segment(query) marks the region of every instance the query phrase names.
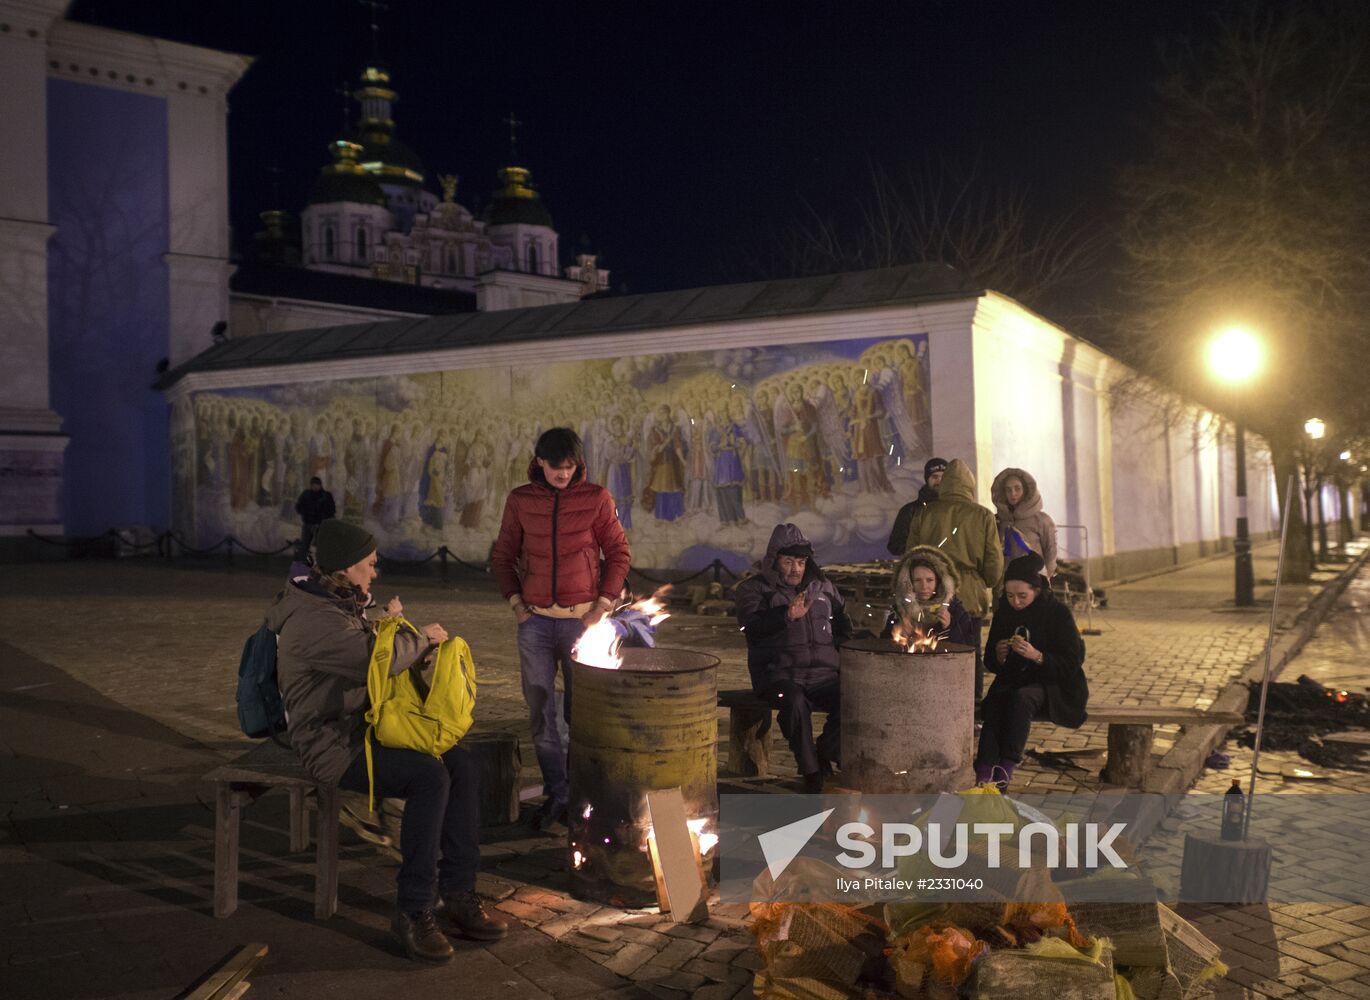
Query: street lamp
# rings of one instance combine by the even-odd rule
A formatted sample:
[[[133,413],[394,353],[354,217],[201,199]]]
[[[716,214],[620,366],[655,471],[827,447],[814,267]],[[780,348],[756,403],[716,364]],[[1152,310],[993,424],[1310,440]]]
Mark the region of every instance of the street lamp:
[[[1235,563],[1235,606],[1245,607],[1254,605],[1254,577],[1248,521],[1245,442],[1245,435],[1239,398],[1235,397],[1234,417],[1237,517],[1234,547]],[[1262,366],[1263,350],[1259,340],[1247,330],[1234,327],[1218,333],[1208,344],[1207,359],[1210,370],[1218,379],[1231,385],[1236,397],[1241,386],[1252,378]]]

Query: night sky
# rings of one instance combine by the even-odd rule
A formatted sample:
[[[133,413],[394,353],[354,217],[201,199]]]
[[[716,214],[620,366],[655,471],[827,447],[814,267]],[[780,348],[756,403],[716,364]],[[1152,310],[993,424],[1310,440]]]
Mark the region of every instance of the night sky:
[[[503,119],[511,110],[524,123],[519,146],[561,234],[563,265],[584,245],[599,252],[617,290],[650,291],[756,277],[745,268],[808,202],[822,214],[842,213],[867,190],[871,162],[894,174],[927,162],[978,163],[986,184],[1020,186],[1041,218],[1072,210],[1108,231],[1115,206],[1112,189],[1118,166],[1142,154],[1162,45],[1209,33],[1220,0],[979,2],[823,3],[465,3],[393,0],[380,17],[379,50],[398,92],[397,134],[424,157],[434,191],[438,173],[459,174],[458,200],[473,208],[492,191],[509,143]],[[354,0],[198,0],[77,0],[70,14],[74,19],[252,55],[257,61],[230,96],[231,213],[237,242],[251,236],[258,212],[274,204],[297,213],[342,121],[341,85],[353,82],[370,51],[369,11]]]

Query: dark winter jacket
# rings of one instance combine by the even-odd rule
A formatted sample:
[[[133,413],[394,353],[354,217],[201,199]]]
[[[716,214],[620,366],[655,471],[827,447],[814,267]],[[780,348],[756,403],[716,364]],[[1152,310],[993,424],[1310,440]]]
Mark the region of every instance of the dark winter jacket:
[[[938,497],[938,490],[925,483],[920,489],[916,499],[902,506],[896,516],[887,544],[887,550],[897,558],[902,557],[908,549],[908,538],[910,526],[916,514]]]
[[[928,545],[941,549],[956,568],[960,578],[959,595],[969,613],[976,618],[984,618],[990,606],[988,589],[999,581],[1004,571],[1004,560],[994,514],[976,501],[976,486],[974,474],[960,459],[953,459],[949,464],[940,485],[938,498],[914,514],[909,532],[908,546]]]
[[[367,674],[376,632],[362,611],[366,602],[358,590],[335,591],[324,587],[315,576],[301,583],[291,582],[267,611],[266,625],[278,635],[278,680],[287,713],[289,738],[311,776],[322,782],[336,783],[361,750],[366,726],[364,714],[368,706]],[[403,631],[396,633],[391,673],[398,674],[411,667],[429,648],[425,637]]]
[[[797,589],[781,582],[776,565],[780,549],[809,544],[795,524],[780,524],[774,529],[758,574],[742,582],[736,590],[736,614],[748,643],[748,667],[753,688],[759,694],[780,681],[791,681],[808,687],[837,679],[839,662],[836,644],[850,636],[851,626],[842,598],[812,557],[808,559],[803,579]],[[793,622],[788,618],[788,607],[800,593],[807,593],[811,605],[807,615]]]
[[[1002,596],[995,610],[985,649],[986,665],[996,671],[996,678],[985,698],[993,698],[997,692],[1036,683],[1042,684],[1047,694],[1046,714],[1051,723],[1075,729],[1085,722],[1089,687],[1083,669],[1085,646],[1069,608],[1054,598],[1043,577],[1043,585],[1033,603],[1020,611],[1013,609]],[[1010,650],[1004,665],[998,663],[995,648],[1000,640],[1012,638],[1021,629],[1026,639],[1045,657],[1041,665],[1027,660]]]
[[[336,516],[336,506],[332,494],[326,490],[313,491],[307,488],[298,498],[295,505],[295,511],[300,516],[303,523],[315,525]]]
[[[630,549],[611,496],[605,488],[587,482],[584,463],[578,467],[570,483],[562,490],[549,485],[535,459],[529,469],[530,483],[512,490],[506,501],[501,526],[490,558],[497,584],[506,600],[520,593],[525,602],[536,607],[572,607],[603,597],[616,601],[624,586],[630,563]],[[601,551],[605,562],[601,577]]]
[[[889,637],[897,620],[901,619],[906,632],[916,627],[933,628],[944,634],[947,641],[972,646],[978,644],[979,636],[975,623],[956,594],[959,578],[957,571],[942,551],[930,546],[916,546],[897,564],[891,589],[892,607],[884,634]],[[918,602],[912,583],[912,571],[919,566],[926,566],[933,571],[936,581],[934,593],[927,602]],[[951,621],[949,627],[942,628],[937,614],[943,605],[947,606]]]

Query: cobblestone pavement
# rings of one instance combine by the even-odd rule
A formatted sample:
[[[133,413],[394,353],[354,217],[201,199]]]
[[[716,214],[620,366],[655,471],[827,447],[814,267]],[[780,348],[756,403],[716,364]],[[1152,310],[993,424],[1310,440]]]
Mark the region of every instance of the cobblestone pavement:
[[[1292,878],[1302,881],[1322,870],[1332,882],[1351,856],[1360,864],[1370,844],[1350,841],[1325,814],[1337,812],[1326,797],[1370,794],[1370,757],[1363,755],[1364,766],[1355,770],[1317,769],[1295,752],[1263,752],[1253,808],[1253,828],[1258,824],[1263,796],[1317,795],[1315,814],[1300,824],[1300,850],[1307,863],[1290,873],[1294,859],[1276,857],[1269,906],[1186,906],[1180,910],[1222,948],[1231,972],[1215,991],[1220,998],[1240,998],[1305,996],[1340,1000],[1370,996],[1370,898],[1335,903],[1289,902],[1281,886]],[[1370,688],[1370,572],[1362,569],[1301,654],[1283,671],[1285,681],[1304,673],[1326,685],[1362,694]],[[1153,837],[1146,849],[1164,875],[1177,881],[1185,831],[1214,830],[1218,819],[1210,812],[1187,822],[1166,822],[1167,832]],[[1248,789],[1253,752],[1229,741],[1223,750],[1231,755],[1231,768],[1204,771],[1193,791],[1220,796],[1236,777]],[[1323,772],[1325,779],[1313,781],[1282,777],[1295,765]]]
[[[655,913],[598,907],[569,898],[563,849],[557,839],[503,830],[484,846],[480,887],[520,928],[503,944],[464,949],[455,968],[421,971],[383,949],[393,873],[365,844],[344,842],[340,917],[320,925],[309,920],[311,870],[307,859],[284,857],[285,807],[271,795],[252,808],[244,832],[243,907],[225,922],[209,917],[213,819],[199,775],[242,747],[233,705],[233,679],[241,646],[279,582],[279,574],[239,567],[231,571],[127,561],[7,566],[8,599],[0,610],[8,645],[0,645],[1,767],[0,877],[10,889],[0,901],[0,969],[24,973],[0,990],[6,996],[166,996],[212,965],[234,941],[270,940],[273,954],[253,983],[294,996],[372,996],[392,973],[435,996],[697,996],[707,1000],[747,994],[756,962],[742,912],[718,905],[706,925],[672,926]],[[1109,610],[1095,612],[1087,666],[1095,702],[1205,704],[1260,651],[1269,609],[1233,610],[1231,561],[1218,559],[1109,589]],[[485,579],[473,576],[444,586],[424,579],[383,579],[376,589],[383,600],[397,591],[414,621],[440,621],[472,643],[481,676],[480,725],[525,734],[511,616]],[[712,651],[721,657],[719,687],[745,687],[745,646],[732,620],[679,615],[663,626],[662,643]],[[1083,768],[1023,767],[1023,785],[1035,789],[1094,787],[1101,758],[1083,758]],[[1070,732],[1043,725],[1033,732],[1036,744],[1052,750],[1102,748],[1107,734],[1100,726]],[[1256,550],[1257,579],[1268,582],[1275,569],[1272,546]],[[1286,626],[1313,588],[1288,588]],[[776,755],[779,770],[794,767],[783,751]],[[536,768],[525,769],[527,784],[537,784]]]

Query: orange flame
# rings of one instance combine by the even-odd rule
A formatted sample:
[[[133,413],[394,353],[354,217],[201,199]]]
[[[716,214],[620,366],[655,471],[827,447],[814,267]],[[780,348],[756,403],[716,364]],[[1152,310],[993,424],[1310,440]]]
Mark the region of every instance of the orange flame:
[[[660,588],[649,597],[621,602],[607,615],[585,630],[573,648],[572,658],[583,665],[607,669],[619,669],[623,663],[620,651],[622,640],[610,619],[615,615],[625,610],[638,611],[648,616],[651,626],[655,628],[670,616],[665,610],[666,605],[665,598],[672,588],[669,584]]]
[[[892,638],[895,643],[905,648],[907,653],[928,653],[935,652],[940,642],[945,639],[945,635],[932,628],[924,628],[920,626],[913,627],[911,632],[904,622],[900,621],[895,623],[892,632]]]

